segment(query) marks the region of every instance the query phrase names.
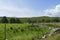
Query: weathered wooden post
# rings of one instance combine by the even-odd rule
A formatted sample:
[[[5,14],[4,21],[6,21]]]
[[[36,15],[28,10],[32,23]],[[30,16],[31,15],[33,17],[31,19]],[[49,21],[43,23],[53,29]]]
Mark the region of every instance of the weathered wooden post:
[[[5,35],[4,40],[6,40],[6,22],[5,24],[4,31]]]
[[[2,23],[4,24],[4,40],[6,40],[6,23],[8,23],[7,17],[5,15],[2,19]]]

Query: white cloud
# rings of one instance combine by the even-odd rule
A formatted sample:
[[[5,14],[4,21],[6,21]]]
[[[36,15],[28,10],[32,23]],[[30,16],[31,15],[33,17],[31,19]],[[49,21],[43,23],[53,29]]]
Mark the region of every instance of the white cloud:
[[[24,17],[31,16],[31,15],[33,12],[33,10],[29,8],[23,7],[17,7],[15,4],[15,6],[11,4],[10,5],[5,2],[4,2],[1,0],[0,1],[0,16],[7,16],[20,17]],[[22,6],[24,4],[19,5]],[[21,1],[21,3],[22,3],[22,2]]]
[[[30,8],[23,7],[21,8],[22,7],[17,7],[13,5],[9,4],[11,5],[7,4],[2,3],[4,2],[0,2],[0,16],[4,16],[17,17],[31,17],[36,16],[34,17],[39,16],[60,16],[60,4],[55,6],[55,7],[49,9],[38,11],[34,10]],[[21,5],[20,4],[20,6],[21,6]]]
[[[14,16],[19,17],[28,17],[39,16],[60,16],[60,4],[58,5],[57,5],[54,7],[50,9],[47,9],[43,11],[39,11],[39,12],[31,9],[29,8],[20,8],[12,6],[2,5],[0,5],[0,17],[1,15],[4,16],[11,16],[16,17]],[[43,14],[44,14],[45,15],[43,15]]]
[[[49,16],[58,16],[56,15],[60,14],[60,4],[58,5],[57,5],[53,8],[44,10],[45,15],[44,13],[45,17],[46,15]]]
[[[20,8],[12,6],[2,5],[0,5],[0,16],[7,16],[20,17],[26,17],[35,16],[37,16],[33,14],[37,13],[31,9],[27,8]]]

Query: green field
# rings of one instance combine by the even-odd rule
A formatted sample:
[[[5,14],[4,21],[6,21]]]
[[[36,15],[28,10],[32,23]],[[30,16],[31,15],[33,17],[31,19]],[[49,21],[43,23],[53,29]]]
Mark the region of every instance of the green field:
[[[34,25],[25,23],[23,24],[6,24],[6,39],[11,40],[33,40],[34,37],[35,39],[35,37],[40,39],[42,36],[42,35],[47,34],[49,34],[51,29],[48,28],[52,27],[50,28],[59,27],[60,27],[59,23],[57,24],[56,22],[56,27],[53,23],[51,24],[47,23],[41,27],[42,26],[36,25]],[[5,34],[4,36],[5,33],[4,32],[5,24],[0,24],[0,40],[4,40]],[[57,27],[57,25],[58,25],[58,26]]]

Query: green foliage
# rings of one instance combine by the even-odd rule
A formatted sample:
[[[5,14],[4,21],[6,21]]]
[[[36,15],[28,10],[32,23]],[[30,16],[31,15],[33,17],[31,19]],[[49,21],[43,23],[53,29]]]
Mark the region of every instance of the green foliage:
[[[60,22],[60,18],[56,17],[56,19],[55,17],[53,21],[56,22]]]
[[[16,23],[20,23],[22,22],[18,19],[20,18],[16,18]]]
[[[38,25],[26,24],[6,24],[6,32],[7,36],[6,34],[8,40],[12,40],[13,38],[13,40],[18,39],[16,40],[21,39],[19,40],[24,39],[26,40],[30,39],[30,40],[34,37],[36,37],[34,36],[38,37],[38,35],[43,35],[41,34],[47,33],[48,30],[45,28],[45,29],[38,26]],[[5,30],[3,30],[4,28],[3,29],[4,25],[4,24],[2,25],[1,23],[0,26],[0,36],[1,34],[0,38],[2,39],[0,40],[4,39],[2,38],[1,37],[5,37],[2,35],[5,33],[1,32]],[[19,39],[18,37],[19,35]],[[1,26],[2,26],[2,27],[1,28]],[[45,31],[47,32],[44,32]],[[15,39],[15,37],[16,37],[16,38]],[[26,38],[23,38],[24,37]]]
[[[6,16],[4,16],[1,21],[3,23],[8,23],[8,20]]]
[[[11,30],[13,30],[13,27],[10,27]]]
[[[6,23],[35,23],[48,22],[60,22],[60,17],[45,17],[47,16],[42,17],[38,17],[26,18],[18,18],[14,17],[16,18],[12,17],[7,17],[5,16],[0,18],[0,23],[4,23],[6,20]],[[5,21],[4,22],[4,20],[5,20]]]
[[[16,23],[16,22],[15,18],[10,18],[10,23]]]
[[[46,24],[41,27],[42,26],[34,25],[25,23],[23,24],[6,24],[6,36],[8,40],[31,40],[36,37],[39,38],[43,37],[42,36],[42,35],[49,34],[51,29],[48,28],[50,27],[54,27],[55,26],[51,25],[52,23],[49,25]],[[0,24],[0,40],[3,40],[4,38],[4,24]],[[45,27],[45,25],[48,26],[48,27]],[[49,23],[48,22],[48,24],[49,24]]]

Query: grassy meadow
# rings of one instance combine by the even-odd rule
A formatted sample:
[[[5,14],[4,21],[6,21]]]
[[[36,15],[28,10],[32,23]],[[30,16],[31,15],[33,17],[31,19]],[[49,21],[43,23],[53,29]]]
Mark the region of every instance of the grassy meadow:
[[[9,40],[34,40],[32,39],[36,37],[40,39],[41,39],[41,37],[45,34],[49,34],[51,30],[51,29],[48,28],[60,27],[60,24],[59,26],[60,23],[49,23],[45,23],[45,25],[42,25],[42,27],[39,25],[35,25],[24,23],[22,24],[6,24],[6,39]],[[5,33],[4,32],[5,24],[0,24],[0,40],[4,40],[5,34],[4,36]],[[55,24],[56,24],[56,25],[55,26]],[[57,27],[57,25],[58,25],[58,26]]]

